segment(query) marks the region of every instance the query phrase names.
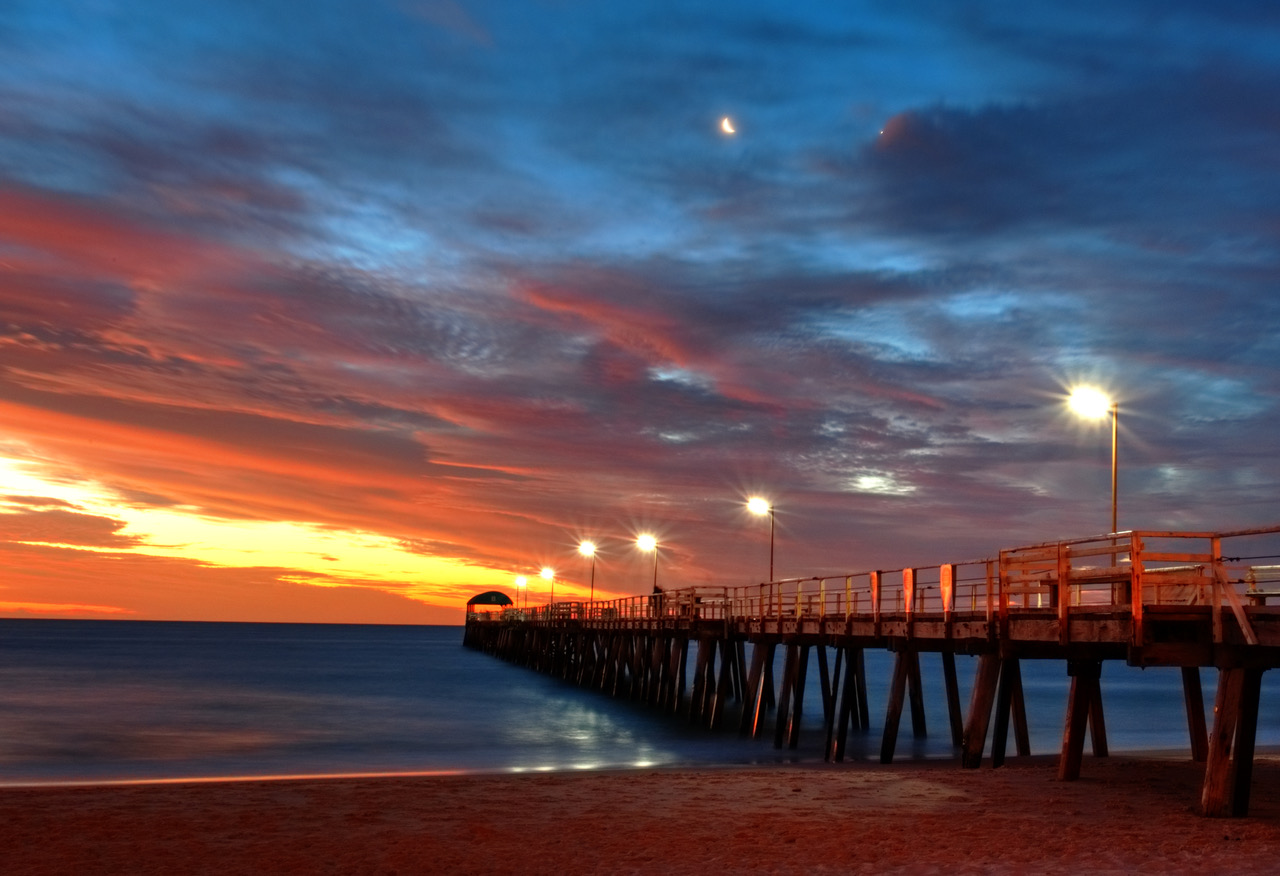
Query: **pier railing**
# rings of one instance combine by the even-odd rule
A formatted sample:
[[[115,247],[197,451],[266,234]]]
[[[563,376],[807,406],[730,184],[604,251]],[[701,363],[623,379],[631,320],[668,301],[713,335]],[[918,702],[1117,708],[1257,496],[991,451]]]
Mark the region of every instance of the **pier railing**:
[[[1144,620],[1149,614],[1202,606],[1213,612],[1215,640],[1221,642],[1224,612],[1234,617],[1248,643],[1256,644],[1244,605],[1265,606],[1269,597],[1280,597],[1280,526],[1231,532],[1130,531],[1049,542],[1002,550],[996,557],[952,563],[781,580],[742,586],[698,586],[609,600],[556,602],[513,614],[533,622],[576,620],[598,625],[625,625],[644,620],[757,620],[768,623],[812,619],[869,619],[878,623],[882,617],[1006,619],[1031,611],[1056,616],[1064,628],[1072,614],[1125,613],[1132,619],[1135,641],[1142,642]],[[1240,556],[1224,555],[1223,542],[1253,544]]]
[[[1206,764],[1199,811],[1209,815],[1246,815],[1263,671],[1280,666],[1280,607],[1267,604],[1280,594],[1280,526],[1229,532],[1127,531],[1020,546],[980,560],[771,581],[741,586],[696,586],[602,601],[566,601],[522,611],[469,615],[463,643],[617,696],[625,694],[714,729],[727,722],[752,735],[761,734],[766,711],[774,710],[774,746],[798,745],[809,653],[816,654],[827,759],[842,760],[849,728],[870,729],[863,649],[886,648],[894,653],[880,758],[891,762],[909,690],[913,734],[926,733],[920,655],[936,651],[941,659],[952,742],[967,768],[980,765],[992,719],[991,763],[1003,763],[1011,722],[1019,754],[1030,754],[1019,660],[1065,659],[1070,685],[1058,778],[1078,778],[1086,733],[1099,757],[1107,752],[1100,683],[1104,661],[1180,668],[1193,758]],[[977,655],[968,717],[961,714],[956,655]],[[1207,733],[1200,668],[1217,667],[1213,734]],[[735,717],[725,717],[729,700],[742,704]],[[777,649],[785,652],[778,679],[774,679]]]

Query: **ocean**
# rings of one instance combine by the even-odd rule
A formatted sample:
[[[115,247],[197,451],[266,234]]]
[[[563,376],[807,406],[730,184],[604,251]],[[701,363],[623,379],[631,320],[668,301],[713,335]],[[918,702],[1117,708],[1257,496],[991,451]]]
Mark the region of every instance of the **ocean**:
[[[712,733],[627,701],[586,690],[462,647],[462,627],[0,619],[0,784],[15,784],[350,774],[549,771],[688,765],[731,765],[822,761],[821,703],[815,669],[811,666],[800,747],[794,751],[773,749],[771,728],[762,740],[744,739],[732,731]],[[1180,677],[1177,669],[1135,669],[1108,662],[1101,680],[1109,741],[1112,752],[1189,748]],[[1053,754],[1060,748],[1068,680],[1063,662],[1023,661],[1023,678],[1033,754]],[[939,657],[921,656],[929,738],[913,740],[909,713],[902,716],[897,759],[952,757]],[[848,761],[877,761],[892,657],[870,650],[866,656],[872,731],[850,734]],[[1264,676],[1258,745],[1280,744],[1280,703],[1275,682]],[[975,663],[963,657],[957,660],[965,707]],[[1211,712],[1215,673],[1202,669],[1207,710]]]

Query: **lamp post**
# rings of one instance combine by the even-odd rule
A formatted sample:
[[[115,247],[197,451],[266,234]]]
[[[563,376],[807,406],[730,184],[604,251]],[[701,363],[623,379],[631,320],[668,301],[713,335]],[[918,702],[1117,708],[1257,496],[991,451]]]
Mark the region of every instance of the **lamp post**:
[[[549,612],[554,604],[554,570],[548,567],[543,567],[540,572],[540,576],[544,579],[550,582]]]
[[[747,503],[747,507],[750,512],[758,516],[768,515],[770,520],[770,543],[769,566],[769,581],[772,582],[774,578],[774,541],[775,525],[774,508],[769,501],[761,497],[751,497]]]
[[[523,591],[524,593],[524,610],[527,610],[527,577],[519,574],[515,579],[515,584],[518,591]],[[516,595],[519,597],[519,593]]]
[[[1118,403],[1101,391],[1092,387],[1077,387],[1071,393],[1068,399],[1068,405],[1076,414],[1087,419],[1101,419],[1110,414],[1112,422],[1111,507],[1111,533],[1118,532]]]
[[[658,592],[657,583],[658,552],[657,549],[658,545],[655,536],[648,534],[643,534],[637,537],[637,546],[641,551],[648,552],[652,551],[654,555],[653,570],[653,583],[654,593]]]
[[[596,546],[593,541],[585,540],[578,545],[578,551],[582,556],[590,558],[590,593],[589,602],[594,602],[594,577]]]

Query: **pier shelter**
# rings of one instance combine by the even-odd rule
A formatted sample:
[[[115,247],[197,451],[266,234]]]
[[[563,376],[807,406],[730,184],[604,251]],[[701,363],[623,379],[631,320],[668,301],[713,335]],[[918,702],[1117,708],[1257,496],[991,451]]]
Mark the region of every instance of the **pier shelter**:
[[[471,598],[466,604],[466,619],[468,623],[482,618],[486,620],[494,619],[495,614],[498,618],[508,617],[514,604],[511,598],[500,591],[486,591]]]

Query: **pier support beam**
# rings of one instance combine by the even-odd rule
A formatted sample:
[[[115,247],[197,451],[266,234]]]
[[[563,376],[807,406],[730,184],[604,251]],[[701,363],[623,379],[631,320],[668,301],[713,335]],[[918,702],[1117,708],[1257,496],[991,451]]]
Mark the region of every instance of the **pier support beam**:
[[[783,747],[784,740],[786,733],[786,726],[790,711],[791,700],[795,677],[795,669],[798,662],[799,649],[797,645],[789,644],[787,645],[775,724],[774,747],[779,749]]]
[[[833,680],[828,664],[825,644],[819,644],[816,648],[816,653],[818,660],[821,695],[823,711],[824,726],[830,727],[834,716],[834,699]],[[837,649],[837,660],[836,673],[839,673],[839,652]]]
[[[798,746],[800,722],[802,715],[803,699],[810,645],[789,644],[787,648],[787,654],[776,718],[774,747],[780,749],[785,745],[793,749]]]
[[[756,642],[753,647],[751,666],[747,678],[745,699],[739,729],[740,734],[755,737],[759,734],[762,716],[766,708],[766,699],[764,689],[767,680],[765,669],[766,660],[772,663],[775,647],[774,643]]]
[[[844,673],[842,686],[837,676],[832,689],[840,691],[833,722],[829,728],[826,743],[826,757],[827,761],[842,762],[846,751],[848,733],[851,723],[859,730],[869,730],[869,711],[867,699],[864,656],[862,647],[849,646],[839,649],[844,655]],[[837,668],[841,661],[837,656]]]
[[[1013,720],[1016,750],[1019,756],[1028,756],[1030,752],[1029,735],[1019,662],[1018,658],[1004,658],[1001,662],[1000,678],[997,693],[995,722],[993,733],[991,757],[993,767],[1002,767],[1006,753],[1009,722]]]
[[[1262,669],[1250,667],[1220,669],[1214,712],[1213,730],[1209,737],[1209,746],[1200,806],[1201,814],[1212,817],[1242,817],[1248,814]]]
[[[716,647],[716,639],[702,638],[698,643],[689,713],[689,723],[696,723],[702,718],[709,703],[709,688],[714,689],[714,658]]]
[[[995,653],[980,655],[968,714],[961,741],[963,768],[979,768],[981,762],[992,712],[992,704],[996,702],[996,728],[993,736],[992,759],[993,767],[1003,765],[1010,715],[1013,719],[1018,753],[1024,756],[1030,753],[1029,738],[1018,657],[1003,658]]]
[[[926,729],[923,696],[918,651],[908,648],[896,652],[893,674],[890,689],[880,759],[882,763],[890,763],[893,759],[904,700],[909,688],[909,694],[914,738],[926,738]]]
[[[1068,664],[1068,673],[1072,678],[1068,700],[1062,749],[1058,770],[1058,780],[1073,781],[1079,778],[1081,765],[1085,730],[1095,703],[1100,703],[1101,697],[1100,689],[1101,661],[1091,660],[1070,660]],[[1095,740],[1095,754],[1098,748]]]
[[[954,653],[950,651],[942,651],[941,656],[950,728],[953,746],[959,748],[963,743],[963,720],[961,711],[955,657]]]
[[[727,640],[720,642],[720,655],[721,663],[718,678],[711,700],[708,722],[709,729],[716,730],[721,726],[723,716],[725,700],[732,694],[734,686],[732,680],[734,673],[735,660],[733,644]]]
[[[1208,739],[1200,674],[1198,666],[1181,667],[1181,672],[1191,749],[1193,761],[1204,764],[1208,756]]]
[[[971,695],[969,712],[963,732],[962,747],[962,767],[975,769],[980,766],[999,676],[1000,660],[998,654],[983,654],[979,658]]]

